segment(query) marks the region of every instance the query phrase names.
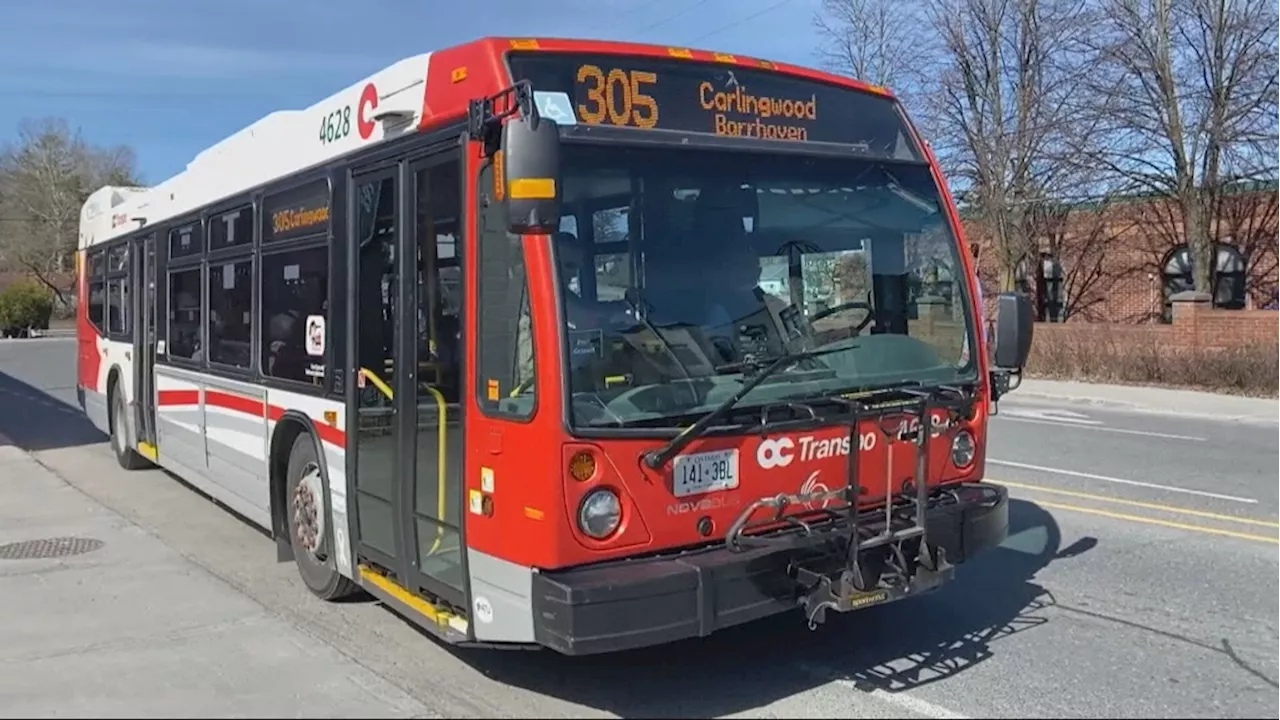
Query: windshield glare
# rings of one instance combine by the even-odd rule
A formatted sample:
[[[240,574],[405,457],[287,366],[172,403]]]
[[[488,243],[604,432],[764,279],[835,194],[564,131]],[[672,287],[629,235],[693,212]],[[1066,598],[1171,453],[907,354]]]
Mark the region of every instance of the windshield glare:
[[[573,426],[674,425],[663,420],[708,410],[741,388],[744,373],[786,353],[837,347],[842,349],[798,364],[755,388],[739,406],[841,392],[904,381],[957,382],[975,377],[976,365],[968,350],[972,327],[958,248],[927,164],[902,161],[816,158],[754,153],[565,145],[563,152],[564,209],[559,232],[554,237]]]

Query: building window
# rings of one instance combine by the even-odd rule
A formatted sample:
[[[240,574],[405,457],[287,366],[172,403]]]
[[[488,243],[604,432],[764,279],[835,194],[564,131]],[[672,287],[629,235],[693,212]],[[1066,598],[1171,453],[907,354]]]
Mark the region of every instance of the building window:
[[[1213,307],[1225,309],[1241,309],[1245,307],[1245,279],[1246,261],[1239,248],[1227,243],[1215,243],[1215,266],[1211,281]],[[1194,290],[1193,258],[1187,244],[1181,244],[1167,254],[1162,265],[1163,295],[1162,322],[1172,323],[1172,296],[1181,292]]]
[[[261,346],[262,373],[271,377],[317,385],[321,383],[325,375],[328,338],[327,322],[329,267],[329,254],[327,244],[266,255],[262,258],[262,302],[263,334]]]
[[[1033,299],[1038,322],[1062,322],[1066,320],[1066,310],[1065,274],[1061,263],[1053,253],[1041,252],[1035,265],[1028,264],[1028,258],[1024,257],[1015,268],[1016,288],[1019,292],[1026,293]]]
[[[250,258],[236,261],[221,263],[211,261],[208,270],[208,293],[209,301],[208,332],[209,362],[244,369],[251,368],[252,292],[252,275],[253,263]]]

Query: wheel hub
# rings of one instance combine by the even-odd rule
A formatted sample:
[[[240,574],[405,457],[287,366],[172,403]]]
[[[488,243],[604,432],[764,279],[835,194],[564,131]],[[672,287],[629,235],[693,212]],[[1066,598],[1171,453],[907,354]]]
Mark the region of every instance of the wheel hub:
[[[292,501],[295,539],[307,552],[318,557],[323,546],[325,528],[323,500],[319,470],[314,464],[309,464],[304,470],[302,475],[294,490]]]

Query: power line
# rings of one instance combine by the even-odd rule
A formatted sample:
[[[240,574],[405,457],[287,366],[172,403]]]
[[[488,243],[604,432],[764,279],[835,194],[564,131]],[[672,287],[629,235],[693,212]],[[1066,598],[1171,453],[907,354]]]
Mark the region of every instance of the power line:
[[[702,42],[705,39],[746,23],[754,19],[764,15],[792,2],[792,0],[780,0],[755,13],[749,15],[724,25],[719,28],[704,34],[684,44],[689,45]]]
[[[687,14],[707,4],[711,0],[698,0],[698,1],[686,7],[682,10],[658,21],[642,28],[633,34],[637,36],[649,31]]]
[[[709,0],[698,0],[698,1],[673,14],[667,16],[636,31],[628,32],[633,36],[637,36],[684,15],[696,8],[706,4]],[[648,8],[639,6],[629,11],[625,11],[610,18],[606,24],[610,27],[618,27],[620,19],[636,15],[638,10],[642,12]],[[604,31],[604,26],[597,24],[592,24],[587,32],[592,35]],[[647,2],[642,2],[642,5],[647,5]]]

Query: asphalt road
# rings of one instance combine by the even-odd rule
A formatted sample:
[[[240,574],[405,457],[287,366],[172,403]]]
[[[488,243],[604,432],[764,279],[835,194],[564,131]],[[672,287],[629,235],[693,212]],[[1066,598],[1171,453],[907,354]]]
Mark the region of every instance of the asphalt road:
[[[1027,717],[1277,717],[1278,663],[1277,426],[1206,421],[1007,396],[992,424],[988,476],[1012,489],[1012,535],[1003,547],[962,568],[957,581],[936,595],[833,619],[813,633],[796,616],[775,619],[699,641],[611,656],[572,660],[549,653],[455,651],[443,648],[373,602],[326,604],[310,598],[264,536],[162,472],[126,473],[116,467],[103,441],[74,408],[74,344],[63,339],[0,342],[0,430],[68,483],[231,587],[237,602],[247,600],[324,648],[333,668],[359,668],[362,686],[398,694],[391,713],[457,716]],[[192,704],[188,714],[211,714],[254,706],[289,707],[295,688],[283,687],[271,699],[257,686],[231,707],[228,693]]]

